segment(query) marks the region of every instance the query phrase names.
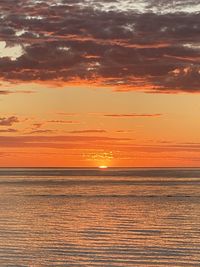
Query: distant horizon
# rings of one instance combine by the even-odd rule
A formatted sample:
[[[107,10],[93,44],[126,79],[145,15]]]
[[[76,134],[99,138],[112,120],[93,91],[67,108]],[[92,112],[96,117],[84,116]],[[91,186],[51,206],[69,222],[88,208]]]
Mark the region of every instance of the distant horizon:
[[[83,166],[55,166],[51,167],[45,166],[8,166],[1,166],[0,169],[10,168],[21,169],[19,168],[28,169],[98,169],[101,171],[105,171],[108,169],[146,169],[191,169],[189,168],[196,169],[200,169],[200,166],[187,166],[183,167],[179,166],[132,166],[134,167],[126,166],[107,166],[107,168],[106,169],[102,169],[98,166],[94,167],[90,166],[87,167]]]

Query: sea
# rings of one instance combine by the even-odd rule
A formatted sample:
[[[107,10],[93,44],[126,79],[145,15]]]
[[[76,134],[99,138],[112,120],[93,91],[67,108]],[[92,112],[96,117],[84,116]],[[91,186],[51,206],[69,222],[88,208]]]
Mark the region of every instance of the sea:
[[[153,267],[200,267],[200,168],[110,168],[106,169],[80,168],[0,168],[0,267],[38,267],[42,266],[55,267],[83,267],[87,266],[102,267]]]

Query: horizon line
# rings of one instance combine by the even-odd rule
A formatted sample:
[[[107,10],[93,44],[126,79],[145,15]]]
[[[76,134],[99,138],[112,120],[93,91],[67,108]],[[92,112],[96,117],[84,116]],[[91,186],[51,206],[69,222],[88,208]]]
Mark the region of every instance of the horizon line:
[[[18,169],[18,168],[29,169],[73,169],[99,169],[99,166],[94,167],[88,166],[53,166],[0,166],[0,169],[5,169],[5,168],[9,169],[13,168]],[[177,166],[111,166],[109,167],[108,165],[107,169],[115,169],[119,168],[124,169],[137,169],[139,168],[148,169],[152,168],[151,169],[161,168],[165,169],[170,168],[177,168],[181,169],[188,168],[200,168],[200,166],[183,166],[185,167]]]

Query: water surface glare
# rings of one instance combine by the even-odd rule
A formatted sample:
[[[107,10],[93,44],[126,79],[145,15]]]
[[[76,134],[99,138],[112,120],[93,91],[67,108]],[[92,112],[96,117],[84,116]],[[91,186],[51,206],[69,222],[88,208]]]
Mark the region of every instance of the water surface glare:
[[[99,266],[112,267],[131,266],[143,267],[184,266],[189,267],[200,266],[200,169],[110,169],[106,170],[84,169],[5,169],[0,169],[0,267],[38,267],[42,266],[63,267]]]

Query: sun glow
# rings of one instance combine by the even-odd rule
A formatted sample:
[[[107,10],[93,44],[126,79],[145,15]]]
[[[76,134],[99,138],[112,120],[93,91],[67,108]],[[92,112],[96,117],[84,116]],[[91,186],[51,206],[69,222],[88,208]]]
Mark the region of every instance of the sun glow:
[[[99,169],[107,169],[109,167],[105,165],[101,165],[100,167],[99,165]]]

